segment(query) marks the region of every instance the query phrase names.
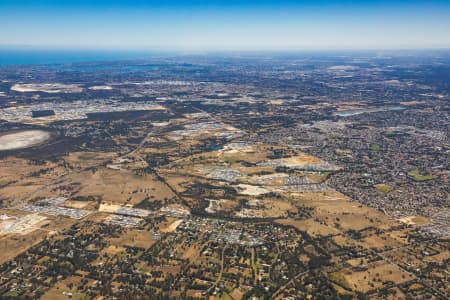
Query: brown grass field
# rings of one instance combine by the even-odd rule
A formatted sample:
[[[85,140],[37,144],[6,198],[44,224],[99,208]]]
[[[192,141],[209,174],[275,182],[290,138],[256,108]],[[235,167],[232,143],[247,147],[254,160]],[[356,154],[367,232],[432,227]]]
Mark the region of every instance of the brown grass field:
[[[19,235],[7,236],[0,238],[0,249],[2,249],[0,256],[0,263],[3,263],[14,258],[19,254],[25,252],[26,250],[42,241],[48,234],[49,232],[39,229],[25,235]]]
[[[64,300],[68,299],[79,300],[90,299],[87,295],[79,292],[76,289],[77,286],[87,286],[94,284],[94,282],[92,279],[88,279],[88,283],[85,285],[83,285],[81,281],[83,277],[75,275],[67,278],[63,280],[58,282],[39,299],[44,300]],[[72,293],[72,297],[70,297],[66,294],[65,296],[64,292],[68,292]],[[71,283],[74,287],[70,288],[69,287]]]
[[[94,165],[98,164],[103,161],[117,157],[117,153],[103,152],[73,152],[63,158],[69,164],[76,169],[80,169],[88,167]]]
[[[311,218],[309,219],[300,220],[288,219],[279,219],[275,222],[285,225],[293,226],[298,229],[306,232],[310,235],[314,237],[326,236],[335,235],[339,233],[340,231],[333,227],[318,222]]]
[[[106,168],[100,168],[96,171],[85,171],[78,173],[74,173],[67,177],[61,182],[53,184],[44,190],[35,193],[34,197],[47,197],[54,196],[54,191],[58,191],[61,188],[71,187],[73,195],[79,197],[97,197],[108,203],[121,204],[129,204],[134,205],[139,203],[147,197],[157,200],[169,199],[173,197],[173,193],[168,189],[166,185],[154,178],[153,175],[136,175],[132,170],[113,170]]]
[[[414,279],[413,275],[401,269],[396,265],[383,262],[377,262],[369,265],[367,271],[352,271],[349,269],[345,269],[333,275],[335,279],[345,286],[359,292],[363,292],[365,293],[369,291],[378,289],[384,286],[384,282],[391,281],[396,284],[400,284]]]
[[[375,235],[376,234],[369,236],[362,239],[359,243],[359,244],[365,248],[367,248],[372,249],[376,251],[380,251],[384,250],[385,247],[399,247],[404,245],[405,244],[400,242],[400,241],[390,237],[385,234]]]
[[[380,229],[388,229],[398,223],[380,212],[376,210],[363,205],[357,202],[350,201],[347,197],[335,191],[324,191],[326,192],[309,193],[300,193],[292,194],[293,198],[292,199],[293,203],[314,208],[313,215],[330,226],[337,226],[343,230],[347,230],[351,229],[355,230],[359,230],[370,227],[376,227]]]
[[[130,229],[126,229],[118,238],[110,238],[106,240],[109,245],[121,247],[125,246],[145,248],[146,249],[152,246],[156,242],[152,239],[152,235],[149,231],[134,228]]]

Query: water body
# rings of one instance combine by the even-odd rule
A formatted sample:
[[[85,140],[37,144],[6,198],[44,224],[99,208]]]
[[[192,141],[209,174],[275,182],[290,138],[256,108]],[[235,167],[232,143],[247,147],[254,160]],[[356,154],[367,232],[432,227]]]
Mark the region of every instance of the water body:
[[[154,57],[161,57],[171,55],[174,53],[143,51],[137,51],[85,50],[53,49],[29,48],[16,48],[9,47],[5,48],[0,48],[0,66],[21,65],[40,64],[44,65],[49,64],[78,63],[85,62],[102,62],[124,60],[143,60]]]
[[[339,111],[335,113],[336,115],[340,116],[345,117],[362,114],[365,113],[379,112],[388,111],[394,111],[403,110],[407,108],[400,106],[392,106],[390,107],[380,107],[364,109],[347,110],[343,111]]]

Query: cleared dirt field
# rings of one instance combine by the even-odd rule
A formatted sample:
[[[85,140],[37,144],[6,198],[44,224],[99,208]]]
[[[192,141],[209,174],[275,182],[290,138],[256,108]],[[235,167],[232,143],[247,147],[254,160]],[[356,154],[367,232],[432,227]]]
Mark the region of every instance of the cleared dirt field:
[[[240,184],[236,186],[236,188],[239,194],[252,196],[256,196],[266,194],[270,192],[270,191],[266,189],[259,186],[250,185],[246,184]]]
[[[95,209],[96,203],[92,201],[80,201],[66,200],[61,206],[78,209]]]
[[[168,233],[174,232],[179,225],[184,221],[182,220],[175,220],[166,227],[160,230],[163,232]]]
[[[288,177],[288,174],[284,173],[270,173],[272,174],[258,175],[254,175],[249,178],[249,182],[253,184],[257,184],[276,185],[282,185],[287,177]]]
[[[16,217],[12,217],[10,216],[5,220],[0,221],[0,233],[5,235],[9,234],[24,235],[32,232],[38,229],[45,224],[49,224],[45,220],[47,218],[38,214],[29,214],[24,216]]]
[[[316,157],[303,153],[302,153],[297,156],[292,157],[288,158],[285,158],[277,160],[273,160],[275,163],[275,161],[279,163],[281,165],[288,167],[293,167],[305,164],[311,164],[320,163],[324,161]]]
[[[400,222],[410,225],[422,225],[426,224],[430,222],[430,219],[426,217],[417,215],[418,216],[410,216],[399,219]]]
[[[238,201],[222,199],[215,200],[207,199],[209,202],[209,204],[207,208],[205,208],[205,212],[212,213],[228,212],[233,210],[239,206],[239,202]]]

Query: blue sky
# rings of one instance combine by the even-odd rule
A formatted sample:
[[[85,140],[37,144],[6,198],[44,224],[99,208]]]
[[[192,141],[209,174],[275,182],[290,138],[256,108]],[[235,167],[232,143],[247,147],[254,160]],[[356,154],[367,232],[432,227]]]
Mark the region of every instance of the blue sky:
[[[170,50],[190,51],[229,50],[304,50],[426,48],[450,48],[450,1],[432,1],[337,1],[333,0],[299,1],[239,1],[235,0],[153,1],[134,0],[126,1],[102,0],[98,1],[42,0],[0,0],[0,46],[36,46],[45,47]]]

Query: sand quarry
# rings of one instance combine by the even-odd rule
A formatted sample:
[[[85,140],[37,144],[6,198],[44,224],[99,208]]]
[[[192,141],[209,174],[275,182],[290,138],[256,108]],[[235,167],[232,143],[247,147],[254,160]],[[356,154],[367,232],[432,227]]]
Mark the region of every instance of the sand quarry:
[[[72,84],[50,83],[32,83],[30,84],[16,84],[11,87],[11,91],[22,92],[35,92],[56,93],[78,93],[83,92],[83,88],[76,84]]]
[[[44,142],[50,138],[50,133],[46,131],[38,130],[27,130],[29,131],[24,131],[6,134],[0,136],[0,151],[5,150],[12,150],[16,149],[27,148]]]

